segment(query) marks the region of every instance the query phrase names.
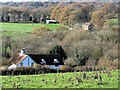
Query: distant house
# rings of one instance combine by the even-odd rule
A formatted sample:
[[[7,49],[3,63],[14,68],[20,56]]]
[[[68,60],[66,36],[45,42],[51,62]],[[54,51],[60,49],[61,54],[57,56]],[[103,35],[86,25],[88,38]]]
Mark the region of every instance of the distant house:
[[[93,30],[93,26],[92,23],[88,22],[87,22],[82,25],[82,29],[86,31],[92,31]]]
[[[46,24],[54,24],[59,23],[55,20],[46,20]]]
[[[24,66],[25,67],[30,66],[31,67],[35,64],[46,65],[49,67],[47,68],[53,69],[57,69],[64,65],[63,61],[60,55],[58,54],[53,54],[55,55],[49,54],[27,54],[29,55],[24,54],[20,56],[19,56],[15,59],[10,60],[10,63],[14,63],[15,65],[19,67]]]

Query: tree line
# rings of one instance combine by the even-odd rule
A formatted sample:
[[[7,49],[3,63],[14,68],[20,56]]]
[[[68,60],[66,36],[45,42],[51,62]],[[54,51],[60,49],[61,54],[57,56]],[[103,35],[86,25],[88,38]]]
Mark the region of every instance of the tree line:
[[[0,16],[0,21],[5,22],[39,22],[43,23],[47,19],[54,19],[62,24],[69,25],[67,26],[72,26],[77,23],[81,23],[90,21],[92,23],[96,25],[94,26],[101,26],[103,23],[105,19],[117,18],[118,16],[118,6],[120,6],[116,3],[109,3],[111,2],[103,3],[80,3],[76,2],[68,3],[62,3],[58,2],[54,3],[50,2],[52,3],[38,4],[36,8],[34,5],[28,4],[21,4],[18,6],[16,6],[4,5],[0,7],[0,11],[2,11],[1,15]]]

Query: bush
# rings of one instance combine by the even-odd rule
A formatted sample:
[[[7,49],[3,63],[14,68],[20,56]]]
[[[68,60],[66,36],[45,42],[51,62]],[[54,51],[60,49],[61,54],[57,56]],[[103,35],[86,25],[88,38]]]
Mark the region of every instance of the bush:
[[[101,42],[105,41],[110,42],[110,41],[115,42],[117,42],[118,38],[118,32],[117,31],[109,30],[101,30],[99,31],[93,32],[93,35],[95,39],[101,41]]]
[[[120,26],[117,25],[113,25],[111,28],[111,30],[118,31],[118,27]]]
[[[108,60],[112,60],[113,61],[119,58],[118,51],[118,46],[117,45],[115,46],[114,47],[110,49],[105,52],[104,53],[104,58],[106,58]]]
[[[73,67],[77,65],[77,63],[73,58],[70,58],[66,59],[64,63],[65,63],[66,67],[67,66]]]
[[[67,50],[68,50],[68,54],[67,52],[68,56],[69,57],[74,58],[76,61],[78,65],[85,65],[85,63],[90,56],[92,56],[91,53],[93,52],[91,52],[93,49],[95,42],[92,40],[82,40],[80,43],[80,41],[72,43]]]
[[[49,28],[45,27],[38,27],[33,29],[33,34],[37,36],[41,36],[45,34],[49,31],[51,31]]]
[[[83,40],[92,40],[93,39],[93,35],[89,32],[86,32],[78,30],[74,31],[74,30],[70,32],[65,36],[64,40],[63,38],[63,44],[64,42],[65,46],[69,47],[71,44],[82,41]]]
[[[65,26],[59,26],[54,30],[60,32],[66,31],[70,30]]]
[[[33,67],[34,68],[37,70],[38,70],[42,67],[41,66],[40,64],[34,64]]]
[[[2,58],[2,62],[1,65],[5,66],[9,65],[9,62],[7,58]]]
[[[60,71],[69,72],[74,71],[74,69],[72,67],[64,65],[65,66],[63,66],[59,69]]]
[[[63,49],[60,45],[56,45],[50,49],[50,54],[60,54],[63,59],[66,59],[67,57]]]
[[[101,56],[102,58],[103,54],[103,50],[102,47],[97,45],[98,46],[94,46],[92,51],[91,52],[91,57],[96,61],[95,64],[97,64],[97,63]]]

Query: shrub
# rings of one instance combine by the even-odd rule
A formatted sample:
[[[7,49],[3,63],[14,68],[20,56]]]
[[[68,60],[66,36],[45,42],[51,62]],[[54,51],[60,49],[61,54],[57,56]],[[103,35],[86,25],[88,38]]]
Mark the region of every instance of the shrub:
[[[65,63],[66,67],[67,66],[73,67],[76,66],[77,62],[73,59],[75,58],[69,58],[67,59],[66,59],[64,63]]]
[[[60,54],[63,59],[66,59],[67,57],[63,49],[60,45],[56,45],[50,49],[50,54]]]
[[[101,41],[101,42],[105,41],[110,42],[110,41],[115,42],[117,42],[118,38],[118,32],[117,31],[109,30],[99,30],[101,31],[97,31],[93,33],[94,38],[97,40]]]
[[[51,31],[49,28],[45,27],[38,27],[33,29],[33,34],[37,36],[41,36],[45,34],[49,31]]]
[[[80,41],[72,43],[67,50],[68,50],[68,54],[67,52],[68,56],[69,57],[74,58],[76,60],[77,64],[81,65],[85,65],[86,60],[91,56],[91,52],[94,46],[94,44],[95,42],[91,40],[82,40],[80,43]]]
[[[64,65],[65,66],[62,66],[59,70],[67,72],[73,71],[74,69],[72,67]]]
[[[41,66],[40,64],[34,64],[33,67],[34,68],[37,70],[38,70],[42,67]]]
[[[118,31],[118,25],[113,25],[111,28],[111,30]]]
[[[86,32],[78,30],[74,31],[74,30],[70,32],[65,36],[64,40],[63,38],[63,43],[65,43],[65,46],[69,47],[72,43],[74,43],[84,40],[89,40],[93,39],[93,35],[89,32]]]
[[[9,62],[7,58],[2,58],[2,63],[0,64],[4,66],[5,64],[5,66],[10,64],[9,63]]]
[[[70,30],[65,26],[59,26],[54,30],[60,32],[66,31]]]
[[[98,46],[94,46],[92,51],[91,52],[91,57],[96,61],[95,64],[97,64],[97,63],[100,58],[100,56],[101,58],[103,54],[103,50],[102,47],[101,47],[97,45]]]
[[[117,45],[115,46],[114,47],[110,49],[105,52],[104,53],[104,58],[108,59],[109,60],[113,60],[111,61],[118,59],[119,58],[118,51],[118,46]]]

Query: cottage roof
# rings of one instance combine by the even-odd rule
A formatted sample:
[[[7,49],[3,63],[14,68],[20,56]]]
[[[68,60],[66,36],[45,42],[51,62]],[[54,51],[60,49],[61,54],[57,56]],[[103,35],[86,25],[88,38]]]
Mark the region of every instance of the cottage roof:
[[[47,20],[45,21],[52,22],[56,22],[56,20]]]
[[[9,60],[9,63],[13,63],[17,64],[22,61],[22,60],[28,56],[28,55],[23,54],[22,56],[18,55],[15,56]]]
[[[19,64],[22,60],[26,58],[28,55],[23,54],[25,55],[20,56],[18,60],[14,62],[16,63],[14,64]]]
[[[86,23],[83,24],[86,25],[88,26],[92,24],[90,22],[86,22]]]
[[[46,62],[46,65],[54,65],[54,59],[57,59],[59,61],[59,65],[64,65],[63,60],[62,60],[60,55],[58,54],[53,54],[55,55],[49,54],[30,54],[26,55],[24,54],[21,56],[15,57],[14,59],[10,61],[10,63],[13,62],[16,64],[18,64],[24,59],[28,56],[33,59],[35,63],[40,64],[41,64],[43,58]]]
[[[54,59],[57,59],[59,61],[59,65],[64,65],[63,60],[62,60],[60,55],[58,54],[53,54],[55,55],[49,54],[39,54],[41,55],[37,54],[28,54],[28,56],[30,56],[37,64],[41,64],[43,58],[46,62],[46,65],[54,65]]]

